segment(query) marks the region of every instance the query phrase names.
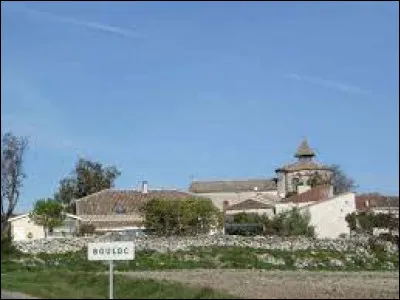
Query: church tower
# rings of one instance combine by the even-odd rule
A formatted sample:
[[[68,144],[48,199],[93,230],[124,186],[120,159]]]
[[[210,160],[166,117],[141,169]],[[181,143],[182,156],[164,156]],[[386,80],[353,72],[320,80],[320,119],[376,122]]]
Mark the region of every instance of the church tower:
[[[315,153],[313,149],[309,145],[307,139],[303,139],[297,149],[294,156],[298,160],[295,162],[276,169],[276,173],[278,177],[278,181],[277,185],[278,195],[280,198],[284,198],[294,193],[299,193],[307,190],[308,180],[317,173],[323,178],[328,180],[332,175],[332,171],[330,167],[324,165],[314,161]]]

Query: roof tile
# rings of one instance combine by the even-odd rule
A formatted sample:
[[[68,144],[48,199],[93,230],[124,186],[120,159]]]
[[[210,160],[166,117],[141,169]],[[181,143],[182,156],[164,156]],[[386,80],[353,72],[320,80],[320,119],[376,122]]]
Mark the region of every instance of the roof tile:
[[[294,195],[290,197],[285,199],[284,202],[298,203],[311,202],[315,202],[327,199],[331,196],[331,186],[329,185],[322,185],[315,187],[303,193]]]

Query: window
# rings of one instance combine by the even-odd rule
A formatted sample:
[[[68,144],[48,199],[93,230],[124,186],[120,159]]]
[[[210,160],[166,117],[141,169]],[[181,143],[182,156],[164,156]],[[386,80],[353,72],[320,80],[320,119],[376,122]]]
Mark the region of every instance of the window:
[[[295,189],[299,184],[300,182],[299,178],[293,178],[292,180],[292,184]]]

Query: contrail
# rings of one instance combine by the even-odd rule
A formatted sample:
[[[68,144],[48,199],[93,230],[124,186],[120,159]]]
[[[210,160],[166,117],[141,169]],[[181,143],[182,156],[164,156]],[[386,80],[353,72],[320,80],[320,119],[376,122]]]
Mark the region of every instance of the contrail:
[[[81,26],[85,27],[89,29],[101,31],[103,32],[130,38],[137,38],[138,36],[136,33],[128,29],[117,26],[83,20],[79,20],[72,18],[60,16],[55,14],[38,10],[25,7],[21,7],[21,11],[22,10],[29,14],[37,16],[42,16],[47,18],[47,19],[63,23],[72,24]]]
[[[343,92],[352,93],[363,94],[367,94],[371,93],[371,92],[358,87],[345,84],[319,78],[313,77],[305,76],[294,74],[288,74],[284,76],[287,78],[294,79],[300,81],[308,82],[309,83],[327,87],[336,89]]]

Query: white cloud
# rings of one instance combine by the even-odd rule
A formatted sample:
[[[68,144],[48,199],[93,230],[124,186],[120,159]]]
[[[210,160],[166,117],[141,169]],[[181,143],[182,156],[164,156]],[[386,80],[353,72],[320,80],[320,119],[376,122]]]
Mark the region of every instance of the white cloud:
[[[96,22],[89,21],[85,20],[80,20],[68,17],[60,16],[55,14],[34,9],[20,6],[20,10],[32,16],[43,17],[53,21],[75,25],[82,26],[87,28],[93,30],[101,31],[105,33],[131,38],[137,38],[138,36],[134,31],[124,28],[117,26]]]
[[[286,74],[285,76],[286,78],[309,83],[335,89],[340,91],[343,92],[349,93],[364,94],[370,94],[371,92],[362,88],[346,84],[320,78],[316,77],[304,76],[296,74]]]

